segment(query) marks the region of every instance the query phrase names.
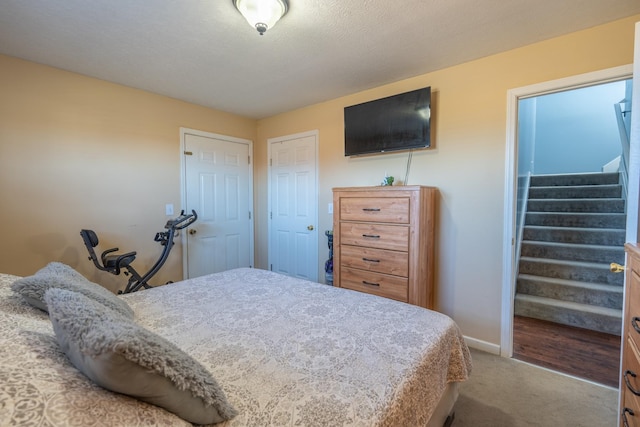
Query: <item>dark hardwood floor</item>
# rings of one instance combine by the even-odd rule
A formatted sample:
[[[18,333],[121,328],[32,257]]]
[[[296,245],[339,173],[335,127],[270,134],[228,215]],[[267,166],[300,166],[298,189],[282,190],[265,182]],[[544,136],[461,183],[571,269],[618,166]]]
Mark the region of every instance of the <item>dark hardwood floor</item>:
[[[621,338],[617,336],[525,317],[514,316],[513,357],[536,365],[616,388],[618,387]]]

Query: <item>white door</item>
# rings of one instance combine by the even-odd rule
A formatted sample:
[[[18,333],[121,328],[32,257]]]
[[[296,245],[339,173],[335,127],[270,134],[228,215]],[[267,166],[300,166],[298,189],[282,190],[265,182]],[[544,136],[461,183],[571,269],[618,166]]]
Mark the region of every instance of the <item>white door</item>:
[[[271,270],[288,275],[318,282],[318,240],[317,217],[317,131],[278,138],[269,139],[269,261]]]
[[[183,150],[183,205],[187,212],[196,211],[199,219],[183,233],[184,263],[185,278],[195,277],[239,267],[253,267],[252,175],[251,142],[235,138],[189,130],[182,130]]]

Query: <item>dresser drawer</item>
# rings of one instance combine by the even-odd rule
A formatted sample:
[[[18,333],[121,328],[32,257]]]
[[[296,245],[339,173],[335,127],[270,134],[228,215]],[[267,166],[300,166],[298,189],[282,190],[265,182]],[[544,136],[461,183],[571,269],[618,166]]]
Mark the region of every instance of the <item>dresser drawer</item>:
[[[633,391],[640,393],[640,355],[637,348],[632,339],[628,337],[625,341],[624,346],[624,352],[625,356],[624,360],[624,364],[622,368],[622,382],[621,386],[623,389],[622,391],[626,393],[634,394]],[[640,413],[638,415],[640,418]]]
[[[340,244],[393,250],[400,251],[408,251],[409,245],[409,228],[404,226],[360,223],[340,223]]]
[[[408,267],[409,261],[407,252],[401,252],[345,245],[341,247],[341,265],[354,268],[404,277],[408,277]]]
[[[628,312],[625,316],[626,321],[631,323],[626,325],[628,328],[628,334],[634,342],[637,348],[640,348],[640,304],[629,304],[628,308]],[[640,301],[640,277],[635,271],[631,270],[628,280],[629,280],[629,286],[628,290],[629,294],[629,301],[634,302]]]
[[[621,418],[620,427],[640,427],[640,405],[638,397],[628,391],[624,393],[623,406],[621,412]]]
[[[398,197],[391,198],[353,197],[344,197],[340,199],[340,220],[345,221],[356,221],[379,222],[405,224],[409,223],[410,201],[408,198]]]
[[[385,297],[404,302],[408,301],[408,279],[378,273],[370,272],[344,267],[342,267],[340,275],[340,286],[345,288]]]

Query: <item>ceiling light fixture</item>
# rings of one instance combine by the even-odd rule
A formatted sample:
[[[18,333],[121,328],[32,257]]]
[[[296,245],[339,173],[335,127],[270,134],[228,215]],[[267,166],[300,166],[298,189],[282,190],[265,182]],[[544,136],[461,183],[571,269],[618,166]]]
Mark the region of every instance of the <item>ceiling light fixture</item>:
[[[288,7],[287,0],[233,0],[234,5],[238,10],[242,14],[252,27],[256,28],[258,32],[262,35],[270,28],[272,28],[279,19],[286,14]]]

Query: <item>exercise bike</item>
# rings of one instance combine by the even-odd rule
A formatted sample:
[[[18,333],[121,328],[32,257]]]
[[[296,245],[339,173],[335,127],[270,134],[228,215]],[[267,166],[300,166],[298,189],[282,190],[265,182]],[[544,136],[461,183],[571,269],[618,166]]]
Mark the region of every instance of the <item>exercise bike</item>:
[[[131,264],[135,259],[136,255],[136,251],[120,254],[118,254],[119,248],[113,248],[105,250],[101,255],[99,261],[94,249],[99,244],[99,240],[94,230],[82,229],[80,234],[89,253],[89,258],[99,270],[106,271],[115,275],[119,275],[122,271],[126,276],[130,276],[125,289],[118,292],[120,294],[134,292],[142,288],[148,289],[152,287],[148,282],[161,268],[166,261],[174,244],[174,238],[177,230],[181,230],[193,224],[197,219],[197,215],[194,209],[191,214],[185,214],[183,210],[177,218],[168,220],[164,227],[166,231],[156,233],[154,241],[158,242],[164,247],[160,257],[147,273],[140,275]]]

